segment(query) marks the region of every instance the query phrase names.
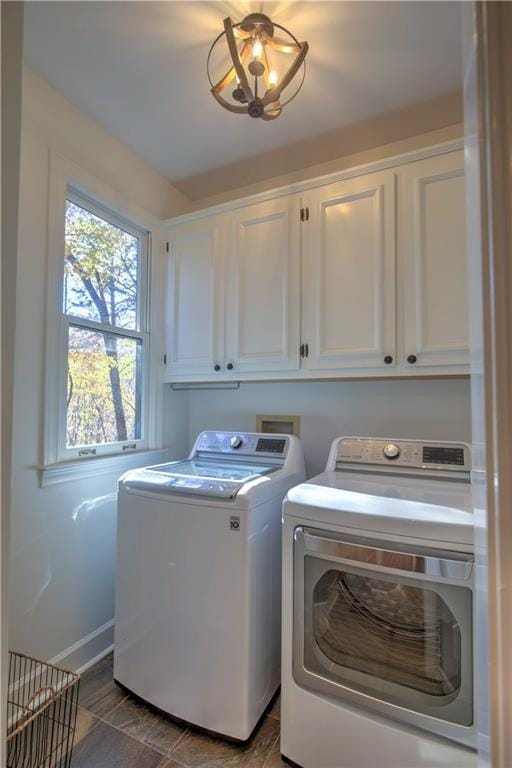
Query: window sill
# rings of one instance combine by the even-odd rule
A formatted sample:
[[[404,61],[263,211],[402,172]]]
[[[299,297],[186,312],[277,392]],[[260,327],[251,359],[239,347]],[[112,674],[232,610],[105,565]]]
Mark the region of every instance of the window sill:
[[[87,459],[76,460],[49,465],[39,468],[39,487],[45,487],[59,483],[80,480],[92,476],[115,473],[119,475],[132,468],[154,464],[162,463],[169,459],[168,449],[159,449],[155,450],[145,450],[122,455],[118,454]]]

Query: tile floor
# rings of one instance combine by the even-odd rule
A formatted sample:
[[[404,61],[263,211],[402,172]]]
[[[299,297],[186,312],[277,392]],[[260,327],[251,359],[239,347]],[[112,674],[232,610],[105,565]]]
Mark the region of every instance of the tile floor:
[[[244,746],[234,745],[208,736],[173,722],[132,698],[114,683],[112,669],[112,654],[84,674],[81,679],[78,717],[72,768],[223,768],[274,768],[285,765],[280,759],[279,736],[279,700],[277,700],[265,716],[249,743]]]

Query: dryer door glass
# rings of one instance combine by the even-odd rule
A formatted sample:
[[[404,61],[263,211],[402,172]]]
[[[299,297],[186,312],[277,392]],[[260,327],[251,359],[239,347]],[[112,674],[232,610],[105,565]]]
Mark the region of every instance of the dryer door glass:
[[[430,589],[410,586],[399,581],[378,579],[331,568],[318,580],[313,590],[313,638],[325,660],[339,666],[358,671],[383,681],[388,681],[436,697],[451,697],[459,691],[461,683],[461,632],[456,619],[440,595]]]
[[[409,710],[408,720],[420,724],[421,715],[469,727],[473,721],[472,665],[472,564],[454,552],[446,561],[429,553],[395,551],[387,545],[370,547],[367,540],[351,541],[328,538],[328,533],[298,528],[295,534],[294,563],[294,612],[303,617],[301,633],[294,627],[294,676],[299,684],[396,715],[399,711]]]

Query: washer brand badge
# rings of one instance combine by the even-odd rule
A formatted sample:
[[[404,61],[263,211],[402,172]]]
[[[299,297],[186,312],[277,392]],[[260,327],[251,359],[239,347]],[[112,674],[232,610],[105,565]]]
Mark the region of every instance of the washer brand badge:
[[[231,516],[230,519],[230,530],[235,531],[239,531],[240,529],[240,517],[238,516]]]

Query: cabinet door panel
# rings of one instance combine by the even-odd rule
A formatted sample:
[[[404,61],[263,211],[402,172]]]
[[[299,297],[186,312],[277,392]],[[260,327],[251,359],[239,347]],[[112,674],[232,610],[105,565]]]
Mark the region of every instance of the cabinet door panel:
[[[224,292],[223,288],[224,272],[223,262],[224,220],[220,217],[213,219],[205,219],[185,225],[170,233],[169,280],[169,307],[167,327],[167,372],[169,376],[207,374],[215,376],[214,365],[223,363],[224,343]]]
[[[395,242],[394,219],[394,176],[392,172],[369,175],[320,188],[303,199],[309,211],[309,219],[303,224],[303,262],[304,268],[303,293],[304,341],[309,345],[309,354],[304,363],[309,369],[384,366],[383,357],[395,354]]]
[[[416,366],[436,366],[469,364],[468,280],[465,235],[465,198],[463,153],[458,152],[410,164],[403,171],[404,248],[405,332],[405,355],[414,354],[417,358]]]
[[[253,205],[235,212],[231,218],[231,240],[227,332],[227,361],[234,366],[233,375],[238,371],[263,371],[297,369],[299,365],[300,238],[299,201],[295,196],[281,198],[266,203]]]

